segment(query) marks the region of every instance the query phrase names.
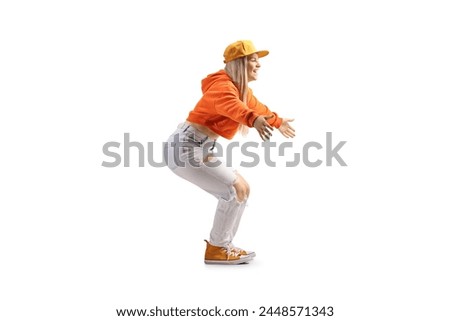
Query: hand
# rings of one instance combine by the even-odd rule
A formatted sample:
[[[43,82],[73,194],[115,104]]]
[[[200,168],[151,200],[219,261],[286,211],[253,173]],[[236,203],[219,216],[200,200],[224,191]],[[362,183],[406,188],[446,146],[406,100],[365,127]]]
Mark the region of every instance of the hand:
[[[278,128],[282,135],[287,138],[291,138],[295,137],[295,129],[288,123],[294,121],[294,119],[287,118],[283,118],[282,122],[279,128]]]
[[[271,131],[273,131],[273,127],[267,122],[267,120],[275,116],[273,115],[268,115],[264,116],[258,116],[255,120],[253,126],[258,132],[263,141],[269,140],[272,135]]]

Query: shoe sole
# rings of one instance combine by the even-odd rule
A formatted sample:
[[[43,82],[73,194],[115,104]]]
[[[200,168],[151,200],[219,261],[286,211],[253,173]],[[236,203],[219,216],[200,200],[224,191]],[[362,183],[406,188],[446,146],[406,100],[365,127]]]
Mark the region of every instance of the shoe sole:
[[[206,260],[205,258],[205,264],[211,264],[230,265],[235,265],[247,263],[253,259],[253,257],[249,255],[248,255],[244,257],[241,256],[241,258],[237,260]]]
[[[255,252],[246,253],[249,254],[247,255],[253,258],[257,255],[256,254]]]

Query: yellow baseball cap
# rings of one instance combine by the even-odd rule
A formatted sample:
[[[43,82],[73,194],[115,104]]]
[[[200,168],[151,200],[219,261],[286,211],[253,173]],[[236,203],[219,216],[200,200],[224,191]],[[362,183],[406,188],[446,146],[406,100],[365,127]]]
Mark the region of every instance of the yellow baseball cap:
[[[235,59],[257,53],[259,58],[269,55],[269,51],[263,50],[258,51],[250,40],[240,40],[231,44],[225,49],[224,54],[224,59],[225,57],[224,64]]]

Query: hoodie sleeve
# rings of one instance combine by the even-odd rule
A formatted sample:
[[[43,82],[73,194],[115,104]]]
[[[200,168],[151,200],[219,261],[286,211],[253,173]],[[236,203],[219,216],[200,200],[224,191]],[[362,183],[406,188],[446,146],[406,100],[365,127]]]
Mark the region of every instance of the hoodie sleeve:
[[[282,118],[280,118],[277,114],[277,113],[270,111],[268,107],[257,100],[252,91],[249,87],[248,92],[248,96],[247,98],[248,102],[247,104],[249,108],[253,110],[259,115],[271,115],[275,116],[268,120],[268,123],[272,126],[279,128],[282,122]]]
[[[212,90],[208,93],[216,96],[214,100],[214,106],[217,113],[221,115],[225,116],[237,122],[245,125],[249,127],[253,127],[254,120],[260,115],[256,110],[250,108],[239,99],[239,93],[237,89],[233,86],[227,86],[224,88],[217,88],[217,90]]]

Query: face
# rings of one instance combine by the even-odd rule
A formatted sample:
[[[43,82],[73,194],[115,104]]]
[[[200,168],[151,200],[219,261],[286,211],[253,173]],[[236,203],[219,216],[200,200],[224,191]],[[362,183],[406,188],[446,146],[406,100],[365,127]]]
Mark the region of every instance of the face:
[[[259,58],[257,54],[255,53],[256,54],[249,55],[247,58],[247,66],[248,82],[255,80],[257,80],[258,74],[258,70],[260,67]]]

